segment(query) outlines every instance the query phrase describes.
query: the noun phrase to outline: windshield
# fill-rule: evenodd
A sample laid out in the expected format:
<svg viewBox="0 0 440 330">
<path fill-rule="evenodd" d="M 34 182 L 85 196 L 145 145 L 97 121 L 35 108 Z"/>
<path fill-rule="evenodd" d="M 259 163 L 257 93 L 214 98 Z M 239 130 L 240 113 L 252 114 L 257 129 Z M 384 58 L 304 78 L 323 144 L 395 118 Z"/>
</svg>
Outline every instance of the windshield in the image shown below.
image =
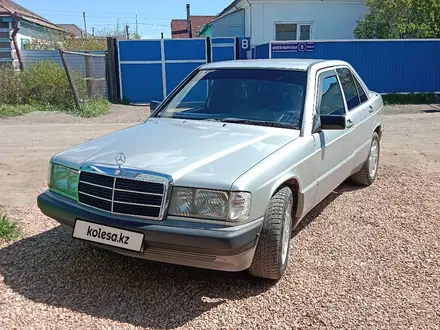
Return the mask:
<svg viewBox="0 0 440 330">
<path fill-rule="evenodd" d="M 299 129 L 301 125 L 305 94 L 305 89 L 307 76 L 306 72 L 298 71 L 255 69 L 220 69 L 216 70 L 201 70 L 173 97 L 163 107 L 156 117 L 201 120 L 212 120 L 237 123 L 282 127 Z"/>
</svg>

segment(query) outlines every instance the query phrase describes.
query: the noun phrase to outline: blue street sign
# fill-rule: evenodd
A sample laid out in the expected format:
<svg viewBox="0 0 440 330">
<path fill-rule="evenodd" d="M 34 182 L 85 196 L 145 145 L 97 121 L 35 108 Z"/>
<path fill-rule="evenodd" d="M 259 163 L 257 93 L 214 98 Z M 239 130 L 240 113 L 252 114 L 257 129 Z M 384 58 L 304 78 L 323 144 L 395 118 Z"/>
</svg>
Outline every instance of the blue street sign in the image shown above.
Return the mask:
<svg viewBox="0 0 440 330">
<path fill-rule="evenodd" d="M 313 42 L 290 42 L 286 43 L 272 43 L 272 53 L 287 52 L 314 52 L 315 50 L 315 43 Z"/>
</svg>

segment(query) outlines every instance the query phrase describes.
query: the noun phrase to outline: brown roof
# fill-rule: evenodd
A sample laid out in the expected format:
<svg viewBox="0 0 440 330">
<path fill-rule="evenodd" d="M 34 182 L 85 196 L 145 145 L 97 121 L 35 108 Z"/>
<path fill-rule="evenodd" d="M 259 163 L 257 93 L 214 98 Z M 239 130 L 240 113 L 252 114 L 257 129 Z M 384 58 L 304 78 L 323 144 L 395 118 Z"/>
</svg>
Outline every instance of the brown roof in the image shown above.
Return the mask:
<svg viewBox="0 0 440 330">
<path fill-rule="evenodd" d="M 0 14 L 4 14 L 17 16 L 36 24 L 49 28 L 62 31 L 63 29 L 44 18 L 33 12 L 25 8 L 10 0 L 0 0 Z"/>
<path fill-rule="evenodd" d="M 186 19 L 173 19 L 171 22 L 171 32 L 172 38 L 189 38 L 187 31 L 187 23 Z M 191 18 L 192 32 L 192 37 L 195 38 L 197 37 L 197 34 L 201 28 L 208 24 L 216 18 L 216 16 L 197 16 L 191 15 L 190 18 Z"/>
<path fill-rule="evenodd" d="M 85 31 L 78 27 L 77 25 L 73 24 L 56 24 L 59 26 L 69 33 L 75 36 L 76 37 L 85 37 Z"/>
</svg>

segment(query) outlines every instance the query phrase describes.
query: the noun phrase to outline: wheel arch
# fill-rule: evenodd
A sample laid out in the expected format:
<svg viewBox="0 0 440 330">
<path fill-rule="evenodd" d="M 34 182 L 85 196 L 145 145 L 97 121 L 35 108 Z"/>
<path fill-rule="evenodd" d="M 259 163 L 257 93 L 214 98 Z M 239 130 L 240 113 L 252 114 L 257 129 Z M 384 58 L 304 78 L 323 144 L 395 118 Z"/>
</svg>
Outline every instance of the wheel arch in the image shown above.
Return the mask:
<svg viewBox="0 0 440 330">
<path fill-rule="evenodd" d="M 374 130 L 374 133 L 377 133 L 379 137 L 379 140 L 383 139 L 382 138 L 383 128 L 382 124 L 378 124 Z"/>
<path fill-rule="evenodd" d="M 292 192 L 294 199 L 293 207 L 292 212 L 292 217 L 297 218 L 298 214 L 302 214 L 302 209 L 304 205 L 304 199 L 302 193 L 301 195 L 302 188 L 300 179 L 296 176 L 292 176 L 290 177 L 284 177 L 277 181 L 273 186 L 270 197 L 273 197 L 281 188 L 285 186 L 289 187 Z"/>
</svg>

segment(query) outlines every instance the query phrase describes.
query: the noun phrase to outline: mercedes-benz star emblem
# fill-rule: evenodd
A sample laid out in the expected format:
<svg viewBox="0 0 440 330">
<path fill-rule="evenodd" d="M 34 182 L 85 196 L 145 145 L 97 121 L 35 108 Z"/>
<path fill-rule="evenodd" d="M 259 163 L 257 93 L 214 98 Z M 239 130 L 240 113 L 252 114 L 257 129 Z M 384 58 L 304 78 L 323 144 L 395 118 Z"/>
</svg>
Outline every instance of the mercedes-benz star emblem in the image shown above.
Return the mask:
<svg viewBox="0 0 440 330">
<path fill-rule="evenodd" d="M 115 159 L 118 166 L 118 169 L 115 170 L 115 176 L 116 176 L 120 175 L 121 171 L 121 166 L 125 163 L 126 159 L 126 158 L 125 154 L 121 152 L 122 153 L 118 153 Z"/>
</svg>

